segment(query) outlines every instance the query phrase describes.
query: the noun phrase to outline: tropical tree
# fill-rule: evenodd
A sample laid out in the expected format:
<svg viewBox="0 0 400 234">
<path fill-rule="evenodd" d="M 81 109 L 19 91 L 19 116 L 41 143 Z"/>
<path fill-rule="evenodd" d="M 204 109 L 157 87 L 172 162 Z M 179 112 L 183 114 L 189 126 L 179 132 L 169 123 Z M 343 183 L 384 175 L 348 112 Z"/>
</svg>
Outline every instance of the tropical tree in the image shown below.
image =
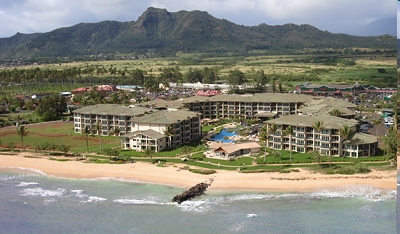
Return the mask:
<svg viewBox="0 0 400 234">
<path fill-rule="evenodd" d="M 344 114 L 343 113 L 343 112 L 336 108 L 334 108 L 330 111 L 329 110 L 329 114 L 332 116 L 339 117 Z"/>
<path fill-rule="evenodd" d="M 121 130 L 119 126 L 115 126 L 113 130 L 110 130 L 109 135 L 113 135 L 117 137 L 117 147 L 119 144 L 119 140 L 118 138 L 120 134 Z"/>
<path fill-rule="evenodd" d="M 181 152 L 182 154 L 187 155 L 191 152 L 191 148 L 187 145 L 185 145 L 181 147 Z"/>
<path fill-rule="evenodd" d="M 348 141 L 350 137 L 353 132 L 353 130 L 347 125 L 343 125 L 341 129 L 339 130 L 339 134 L 343 139 L 342 143 L 341 143 L 342 145 L 342 149 L 344 145 L 345 144 L 343 143 Z M 350 154 L 351 156 L 351 150 L 352 150 L 350 147 Z M 343 156 L 344 158 L 344 153 Z M 351 147 L 353 146 L 349 146 Z"/>
<path fill-rule="evenodd" d="M 87 125 L 86 125 L 83 132 L 81 133 L 85 136 L 87 151 L 88 153 L 89 151 L 88 138 L 91 133 L 91 130 L 89 126 Z"/>
<path fill-rule="evenodd" d="M 349 93 L 345 93 L 344 96 L 350 103 L 352 100 L 352 95 Z"/>
<path fill-rule="evenodd" d="M 29 131 L 28 130 L 25 126 L 21 125 L 17 127 L 16 130 L 17 135 L 19 136 L 21 141 L 22 147 L 24 149 L 25 149 L 24 144 L 24 137 L 28 135 Z"/>
<path fill-rule="evenodd" d="M 172 125 L 169 125 L 164 129 L 163 134 L 166 135 L 168 138 L 168 149 L 171 149 L 172 145 L 172 138 L 174 135 L 174 131 L 172 127 L 170 126 Z"/>
<path fill-rule="evenodd" d="M 277 131 L 277 126 L 274 124 L 269 124 L 268 129 L 268 137 L 271 136 L 273 136 Z M 274 141 L 273 140 L 272 147 L 273 153 L 274 151 L 274 147 L 275 149 L 274 145 Z"/>
<path fill-rule="evenodd" d="M 152 158 L 152 154 L 153 156 L 154 151 L 150 150 L 151 149 L 147 148 L 143 151 L 143 155 L 146 157 L 150 157 L 151 160 Z"/>
<path fill-rule="evenodd" d="M 266 163 L 266 151 L 268 138 L 269 138 L 267 125 L 264 125 L 261 129 L 259 136 L 259 139 L 262 141 L 264 141 L 264 163 Z"/>
<path fill-rule="evenodd" d="M 247 81 L 247 80 L 244 73 L 241 71 L 237 69 L 236 69 L 232 71 L 229 71 L 228 79 L 228 84 L 232 86 L 233 87 L 238 87 L 236 86 L 241 85 Z"/>
<path fill-rule="evenodd" d="M 382 122 L 382 120 L 378 118 L 377 118 L 372 121 L 372 122 L 375 127 L 374 128 L 375 135 L 377 135 L 377 126 L 381 124 Z"/>
<path fill-rule="evenodd" d="M 393 125 L 388 130 L 388 134 L 383 138 L 386 154 L 390 156 L 395 156 L 396 159 L 397 148 L 398 144 L 399 144 L 399 140 L 397 137 L 397 132 Z"/>
<path fill-rule="evenodd" d="M 284 133 L 289 136 L 289 145 L 290 161 L 290 165 L 292 162 L 292 137 L 294 133 L 294 130 L 292 126 L 287 126 Z"/>
<path fill-rule="evenodd" d="M 325 128 L 324 123 L 323 121 L 317 121 L 310 127 L 312 127 L 314 131 L 313 132 L 313 150 L 315 150 L 315 132 L 319 133 L 319 135 L 324 128 Z M 319 147 L 319 152 L 321 155 L 321 144 Z"/>
<path fill-rule="evenodd" d="M 316 150 L 313 150 L 311 153 L 311 154 L 313 157 L 313 161 L 317 162 L 319 165 L 320 167 L 322 164 L 322 157 L 320 153 Z"/>
<path fill-rule="evenodd" d="M 100 121 L 97 121 L 96 124 L 96 128 L 97 134 L 99 138 L 100 148 L 100 153 L 102 153 L 102 145 L 101 134 L 102 136 L 101 131 L 101 126 Z"/>
<path fill-rule="evenodd" d="M 366 94 L 361 94 L 359 95 L 360 103 L 363 107 L 366 100 Z"/>
</svg>

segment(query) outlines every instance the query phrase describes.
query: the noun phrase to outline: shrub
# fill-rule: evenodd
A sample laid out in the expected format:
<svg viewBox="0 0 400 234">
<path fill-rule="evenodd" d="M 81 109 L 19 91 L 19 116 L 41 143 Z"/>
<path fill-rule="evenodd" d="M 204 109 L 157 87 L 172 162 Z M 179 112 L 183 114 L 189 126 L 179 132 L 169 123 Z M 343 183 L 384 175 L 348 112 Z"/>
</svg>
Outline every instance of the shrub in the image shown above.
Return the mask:
<svg viewBox="0 0 400 234">
<path fill-rule="evenodd" d="M 351 175 L 356 173 L 355 169 L 350 167 L 342 167 L 344 168 L 339 168 L 337 171 L 338 174 L 342 174 Z"/>
<path fill-rule="evenodd" d="M 216 173 L 216 171 L 215 170 L 199 169 L 189 169 L 190 172 L 201 174 L 207 175 Z"/>
</svg>

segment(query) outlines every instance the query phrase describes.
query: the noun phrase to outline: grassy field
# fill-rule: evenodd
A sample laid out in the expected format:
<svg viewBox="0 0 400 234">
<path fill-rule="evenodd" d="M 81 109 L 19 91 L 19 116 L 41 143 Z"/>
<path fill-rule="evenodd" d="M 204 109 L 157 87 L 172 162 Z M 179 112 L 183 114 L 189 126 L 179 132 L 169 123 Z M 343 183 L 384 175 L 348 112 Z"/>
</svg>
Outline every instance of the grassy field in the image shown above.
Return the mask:
<svg viewBox="0 0 400 234">
<path fill-rule="evenodd" d="M 29 134 L 24 139 L 24 145 L 29 150 L 34 150 L 36 145 L 39 145 L 45 143 L 53 143 L 58 145 L 62 144 L 70 146 L 70 151 L 76 153 L 83 153 L 87 151 L 85 135 L 74 133 L 73 128 L 73 122 L 67 121 L 59 121 L 55 122 L 49 122 L 26 125 Z M 22 148 L 22 144 L 20 138 L 16 133 L 15 125 L 9 127 L 1 128 L 0 133 L 1 145 L 4 147 L 8 147 L 13 144 L 17 148 Z M 88 139 L 89 144 L 89 152 L 100 152 L 100 141 L 99 137 L 90 136 Z M 110 136 L 103 136 L 101 139 L 103 149 L 113 147 L 117 145 L 116 137 Z"/>
<path fill-rule="evenodd" d="M 132 160 L 159 163 L 186 164 L 187 167 L 202 168 L 212 170 L 237 170 L 239 167 L 242 172 L 261 172 L 265 171 L 286 173 L 290 172 L 290 168 L 295 167 L 304 167 L 326 173 L 358 173 L 359 168 L 371 168 L 386 169 L 388 164 L 384 156 L 365 157 L 361 159 L 332 157 L 331 164 L 328 157 L 324 157 L 321 164 L 315 163 L 311 154 L 292 153 L 292 164 L 289 163 L 290 155 L 288 151 L 279 151 L 281 156 L 267 156 L 267 164 L 263 164 L 263 153 L 249 157 L 242 157 L 232 161 L 212 158 L 203 158 L 203 151 L 208 150 L 198 142 L 192 142 L 188 147 L 190 151 L 189 155 L 184 155 L 185 151 L 183 147 L 169 151 L 154 153 L 149 157 L 145 157 L 144 153 L 130 150 L 121 150 L 119 156 L 129 156 Z M 98 136 L 93 136 L 89 137 L 89 154 L 87 154 L 86 139 L 82 134 L 74 133 L 73 128 L 73 122 L 67 121 L 57 121 L 26 125 L 29 132 L 24 139 L 24 143 L 26 150 L 35 151 L 35 145 L 46 143 L 63 144 L 71 147 L 69 152 L 78 155 L 87 155 L 88 163 L 118 163 L 120 162 L 110 161 L 109 156 L 99 154 L 100 152 L 100 140 Z M 20 138 L 16 133 L 15 126 L 0 128 L 1 147 L 6 148 L 16 148 L 16 150 L 21 150 L 22 146 Z M 112 136 L 101 136 L 102 149 L 117 147 L 119 138 Z M 51 160 L 67 160 L 62 158 L 52 157 Z M 189 158 L 184 162 L 180 159 L 183 157 Z"/>
<path fill-rule="evenodd" d="M 380 86 L 388 86 L 395 87 L 397 83 L 397 74 L 396 69 L 397 61 L 395 55 L 376 53 L 378 54 L 355 55 L 352 57 L 339 58 L 332 54 L 333 62 L 316 61 L 312 58 L 320 55 L 287 55 L 265 56 L 231 57 L 200 58 L 196 59 L 200 55 L 194 54 L 182 54 L 172 58 L 157 58 L 130 60 L 97 61 L 39 65 L 38 67 L 42 69 L 54 69 L 61 70 L 65 68 L 77 67 L 83 69 L 90 66 L 103 67 L 107 68 L 114 67 L 118 70 L 130 70 L 140 69 L 150 74 L 157 76 L 163 68 L 170 67 L 179 67 L 180 71 L 184 74 L 190 69 L 203 69 L 204 67 L 217 68 L 220 79 L 224 81 L 231 70 L 237 69 L 245 73 L 246 77 L 251 81 L 254 76 L 259 70 L 263 70 L 268 77 L 277 77 L 277 81 L 282 82 L 284 86 L 289 87 L 309 81 L 315 83 L 329 83 L 327 84 L 339 83 L 354 84 L 355 82 L 372 84 Z M 341 61 L 350 61 L 355 63 L 350 65 Z M 377 69 L 384 69 L 386 73 L 379 73 Z M 47 87 L 49 91 L 55 88 Z M 17 67 L 20 68 L 32 68 L 30 67 Z M 13 68 L 2 68 L 5 69 L 15 69 Z M 330 57 L 326 55 L 328 61 Z"/>
</svg>

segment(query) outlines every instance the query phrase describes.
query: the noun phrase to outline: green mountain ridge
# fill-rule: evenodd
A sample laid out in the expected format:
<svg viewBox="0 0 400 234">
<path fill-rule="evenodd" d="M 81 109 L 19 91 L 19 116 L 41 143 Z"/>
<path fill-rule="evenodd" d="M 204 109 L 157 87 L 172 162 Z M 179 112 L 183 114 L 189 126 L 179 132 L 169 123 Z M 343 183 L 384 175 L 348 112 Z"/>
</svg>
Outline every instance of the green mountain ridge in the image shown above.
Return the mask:
<svg viewBox="0 0 400 234">
<path fill-rule="evenodd" d="M 115 53 L 130 54 L 154 54 L 164 56 L 172 56 L 179 52 L 192 52 L 211 53 L 228 52 L 245 53 L 252 50 L 264 50 L 279 53 L 307 48 L 343 48 L 356 47 L 384 49 L 395 49 L 396 38 L 388 35 L 363 37 L 344 34 L 334 34 L 327 31 L 322 31 L 310 25 L 301 25 L 289 24 L 274 26 L 263 24 L 256 26 L 246 26 L 238 25 L 224 19 L 218 19 L 204 11 L 182 11 L 171 13 L 164 9 L 149 8 L 135 21 L 124 22 L 110 21 L 104 21 L 97 23 L 81 23 L 70 27 L 60 28 L 46 33 L 24 34 L 18 33 L 12 37 L 0 39 L 0 59 L 39 57 L 63 57 L 84 56 Z"/>
</svg>

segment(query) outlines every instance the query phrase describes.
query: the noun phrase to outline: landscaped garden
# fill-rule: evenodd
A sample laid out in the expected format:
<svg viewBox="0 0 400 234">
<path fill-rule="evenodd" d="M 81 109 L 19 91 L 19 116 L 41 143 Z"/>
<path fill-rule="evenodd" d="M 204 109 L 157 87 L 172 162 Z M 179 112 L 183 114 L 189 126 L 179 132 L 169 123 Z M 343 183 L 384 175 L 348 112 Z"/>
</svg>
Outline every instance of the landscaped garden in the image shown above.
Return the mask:
<svg viewBox="0 0 400 234">
<path fill-rule="evenodd" d="M 144 161 L 161 165 L 174 164 L 186 164 L 186 168 L 195 173 L 200 173 L 209 174 L 214 170 L 235 170 L 245 173 L 274 172 L 286 173 L 296 171 L 291 169 L 301 167 L 332 174 L 335 173 L 347 174 L 362 173 L 368 172 L 370 168 L 388 169 L 388 158 L 382 154 L 377 156 L 359 158 L 325 157 L 316 157 L 316 153 L 300 153 L 292 152 L 291 157 L 289 152 L 284 150 L 276 151 L 262 149 L 260 153 L 249 156 L 240 157 L 233 160 L 229 160 L 214 158 L 206 158 L 203 153 L 208 150 L 207 146 L 200 141 L 194 142 L 190 144 L 170 151 L 158 152 L 144 151 L 146 152 L 138 152 L 130 150 L 121 150 L 118 148 L 120 139 L 114 136 L 89 136 L 87 146 L 86 143 L 86 137 L 82 134 L 74 133 L 73 128 L 73 123 L 70 121 L 57 121 L 26 125 L 28 133 L 24 138 L 24 147 L 22 147 L 21 138 L 16 132 L 16 127 L 12 126 L 0 129 L 1 146 L 3 151 L 19 151 L 23 150 L 42 153 L 44 155 L 50 155 L 50 160 L 64 161 L 67 160 L 76 160 L 84 158 L 86 163 L 122 163 L 138 161 Z M 62 144 L 69 149 L 65 152 L 60 152 L 59 148 Z M 293 160 L 290 164 L 290 156 Z M 218 128 L 216 125 L 212 128 Z"/>
</svg>

